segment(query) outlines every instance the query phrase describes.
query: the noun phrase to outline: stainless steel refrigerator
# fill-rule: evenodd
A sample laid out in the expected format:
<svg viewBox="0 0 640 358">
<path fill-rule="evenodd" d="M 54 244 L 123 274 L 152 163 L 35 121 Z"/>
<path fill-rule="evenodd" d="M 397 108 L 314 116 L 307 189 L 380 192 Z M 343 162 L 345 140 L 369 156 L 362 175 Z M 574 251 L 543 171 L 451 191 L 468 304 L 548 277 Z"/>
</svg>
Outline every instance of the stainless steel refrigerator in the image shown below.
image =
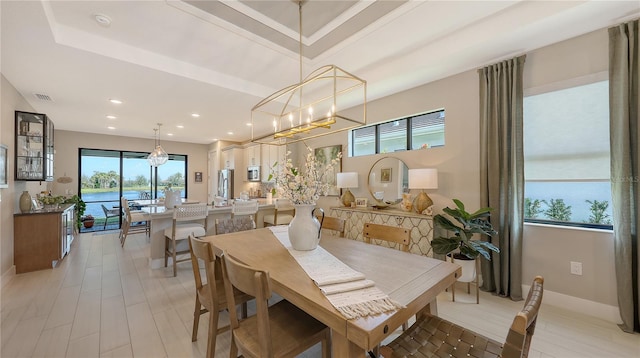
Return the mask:
<svg viewBox="0 0 640 358">
<path fill-rule="evenodd" d="M 234 187 L 233 182 L 234 184 L 234 173 L 233 169 L 222 169 L 224 170 L 219 170 L 218 175 L 218 196 L 225 198 L 225 200 L 233 199 Z"/>
</svg>

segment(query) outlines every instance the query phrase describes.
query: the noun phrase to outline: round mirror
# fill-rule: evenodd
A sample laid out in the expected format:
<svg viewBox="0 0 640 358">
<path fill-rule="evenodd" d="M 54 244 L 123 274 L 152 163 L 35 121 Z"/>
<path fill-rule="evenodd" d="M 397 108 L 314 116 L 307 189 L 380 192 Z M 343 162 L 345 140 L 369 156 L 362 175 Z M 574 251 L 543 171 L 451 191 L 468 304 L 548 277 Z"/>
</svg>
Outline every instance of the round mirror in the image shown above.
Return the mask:
<svg viewBox="0 0 640 358">
<path fill-rule="evenodd" d="M 380 207 L 384 207 L 396 204 L 402 201 L 402 194 L 408 191 L 408 168 L 402 160 L 392 157 L 383 157 L 375 162 L 370 169 L 368 177 L 368 189 L 373 199 L 373 206 Z"/>
</svg>

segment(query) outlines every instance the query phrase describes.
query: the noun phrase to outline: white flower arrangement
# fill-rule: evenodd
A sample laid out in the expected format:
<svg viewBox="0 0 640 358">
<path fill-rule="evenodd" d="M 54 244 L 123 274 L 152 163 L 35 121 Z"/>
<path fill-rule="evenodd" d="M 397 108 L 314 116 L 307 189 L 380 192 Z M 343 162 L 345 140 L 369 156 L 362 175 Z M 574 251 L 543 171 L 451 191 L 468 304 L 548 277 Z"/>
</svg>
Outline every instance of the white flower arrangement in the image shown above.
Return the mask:
<svg viewBox="0 0 640 358">
<path fill-rule="evenodd" d="M 335 173 L 334 168 L 339 162 L 342 155 L 338 153 L 337 158 L 331 160 L 328 164 L 324 166 L 318 162 L 311 148 L 307 146 L 308 152 L 303 170 L 293 166 L 292 159 L 290 158 L 291 150 L 286 153 L 284 164 L 275 163 L 270 170 L 269 180 L 274 179 L 277 186 L 282 197 L 290 200 L 294 204 L 315 204 L 321 195 L 327 195 L 330 185 L 325 181 L 323 181 L 324 176 Z M 275 194 L 276 188 L 271 191 Z"/>
</svg>

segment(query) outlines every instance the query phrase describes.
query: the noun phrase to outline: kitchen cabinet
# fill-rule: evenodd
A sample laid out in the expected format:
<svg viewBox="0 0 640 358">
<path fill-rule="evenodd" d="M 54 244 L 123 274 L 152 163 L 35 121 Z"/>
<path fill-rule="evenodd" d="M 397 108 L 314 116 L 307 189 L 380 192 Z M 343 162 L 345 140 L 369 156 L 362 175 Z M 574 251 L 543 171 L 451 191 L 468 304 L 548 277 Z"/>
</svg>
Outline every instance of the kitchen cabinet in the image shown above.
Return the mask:
<svg viewBox="0 0 640 358">
<path fill-rule="evenodd" d="M 246 166 L 260 166 L 261 164 L 261 145 L 257 144 L 258 145 L 253 145 L 245 148 L 244 150 L 245 156 L 245 162 Z"/>
<path fill-rule="evenodd" d="M 276 162 L 283 163 L 285 159 L 287 148 L 286 146 L 279 146 L 263 144 L 261 150 L 261 167 L 262 165 L 261 171 L 262 181 L 265 182 L 269 181 L 269 177 L 271 170 L 273 166 Z"/>
<path fill-rule="evenodd" d="M 244 172 L 245 168 L 243 168 L 243 149 L 239 147 L 232 146 L 224 148 L 221 152 L 221 163 L 220 168 L 229 169 L 237 169 Z"/>
<path fill-rule="evenodd" d="M 55 266 L 70 252 L 71 246 L 77 232 L 76 228 L 75 204 L 64 204 L 59 209 L 49 210 L 38 210 L 21 214 L 14 214 L 14 261 L 16 268 L 16 274 L 51 268 Z"/>
<path fill-rule="evenodd" d="M 14 179 L 18 181 L 53 181 L 54 156 L 54 126 L 52 121 L 48 118 L 46 114 L 16 111 L 15 116 L 15 164 Z"/>
</svg>

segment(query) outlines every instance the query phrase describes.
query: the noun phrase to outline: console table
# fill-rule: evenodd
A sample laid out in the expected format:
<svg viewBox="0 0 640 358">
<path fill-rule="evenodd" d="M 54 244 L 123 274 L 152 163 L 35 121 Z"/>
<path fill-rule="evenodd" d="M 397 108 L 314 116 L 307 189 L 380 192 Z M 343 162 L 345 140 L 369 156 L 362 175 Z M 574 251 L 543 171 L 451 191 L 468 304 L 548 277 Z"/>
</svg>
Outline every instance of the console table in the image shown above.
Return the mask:
<svg viewBox="0 0 640 358">
<path fill-rule="evenodd" d="M 345 237 L 355 240 L 363 241 L 363 233 L 364 223 L 372 223 L 406 228 L 411 230 L 411 241 L 409 251 L 416 254 L 432 257 L 433 255 L 430 243 L 433 237 L 433 222 L 432 217 L 411 212 L 405 212 L 400 210 L 388 209 L 383 209 L 340 207 L 331 207 L 331 216 L 346 219 Z M 384 246 L 390 246 L 385 242 L 380 242 Z"/>
</svg>

